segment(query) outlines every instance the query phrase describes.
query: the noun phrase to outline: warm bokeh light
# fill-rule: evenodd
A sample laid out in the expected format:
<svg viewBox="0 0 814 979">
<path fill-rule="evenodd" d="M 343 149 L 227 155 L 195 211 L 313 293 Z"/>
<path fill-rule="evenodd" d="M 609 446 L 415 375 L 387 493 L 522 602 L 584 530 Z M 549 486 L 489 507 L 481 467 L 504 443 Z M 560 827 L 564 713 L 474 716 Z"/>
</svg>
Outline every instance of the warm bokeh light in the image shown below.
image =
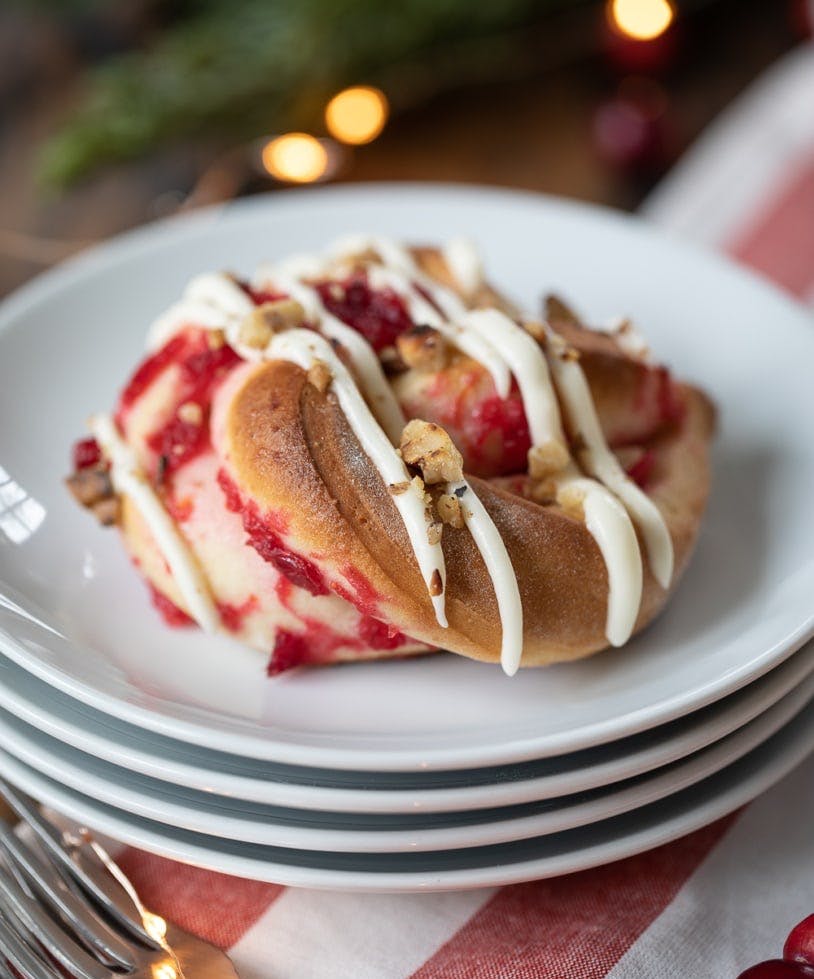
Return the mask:
<svg viewBox="0 0 814 979">
<path fill-rule="evenodd" d="M 144 911 L 142 916 L 145 929 L 152 938 L 159 942 L 163 941 L 166 935 L 167 927 L 166 921 L 160 916 L 148 911 Z"/>
<path fill-rule="evenodd" d="M 272 139 L 262 148 L 262 162 L 267 172 L 278 180 L 297 183 L 308 183 L 316 181 L 325 175 L 328 165 L 328 153 L 320 141 L 313 136 L 303 133 L 289 133 Z"/>
<path fill-rule="evenodd" d="M 173 963 L 169 961 L 163 961 L 163 962 L 152 965 L 152 973 L 153 979 L 178 979 L 178 972 Z"/>
<path fill-rule="evenodd" d="M 386 96 L 377 88 L 366 86 L 358 86 L 345 89 L 333 97 L 328 104 L 325 111 L 325 120 L 329 131 L 336 139 L 349 144 L 360 145 L 370 142 L 380 134 L 388 118 L 389 108 Z"/>
<path fill-rule="evenodd" d="M 657 38 L 669 28 L 675 16 L 674 9 L 670 0 L 609 0 L 608 10 L 611 23 L 622 33 L 636 40 L 646 41 Z"/>
</svg>

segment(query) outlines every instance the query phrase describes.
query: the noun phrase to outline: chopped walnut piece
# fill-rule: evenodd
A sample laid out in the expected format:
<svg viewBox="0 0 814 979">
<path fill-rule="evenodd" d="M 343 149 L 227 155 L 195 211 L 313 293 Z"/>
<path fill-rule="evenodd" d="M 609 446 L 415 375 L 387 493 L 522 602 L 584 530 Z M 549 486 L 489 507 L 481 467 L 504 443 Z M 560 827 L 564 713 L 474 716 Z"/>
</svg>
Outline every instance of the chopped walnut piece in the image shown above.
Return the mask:
<svg viewBox="0 0 814 979">
<path fill-rule="evenodd" d="M 567 464 L 569 460 L 569 452 L 565 445 L 557 439 L 551 439 L 545 443 L 533 446 L 529 451 L 528 456 L 529 475 L 535 480 L 542 479 L 562 470 Z"/>
<path fill-rule="evenodd" d="M 446 431 L 439 426 L 415 418 L 405 426 L 402 434 L 400 446 L 402 457 L 408 465 L 417 466 L 421 471 L 425 483 L 429 485 L 463 479 L 463 459 Z"/>
<path fill-rule="evenodd" d="M 557 502 L 557 486 L 555 480 L 549 478 L 532 483 L 529 492 L 530 497 L 533 501 L 543 505 L 549 505 Z"/>
<path fill-rule="evenodd" d="M 66 479 L 66 484 L 69 490 L 76 500 L 84 507 L 91 507 L 100 501 L 110 497 L 114 492 L 109 473 L 106 468 L 99 467 L 81 469 L 74 473 Z"/>
<path fill-rule="evenodd" d="M 80 469 L 65 480 L 66 484 L 73 497 L 84 507 L 91 510 L 102 525 L 110 526 L 118 522 L 120 511 L 120 504 L 114 490 L 109 472 L 105 466 L 101 465 L 96 467 Z"/>
<path fill-rule="evenodd" d="M 459 499 L 457 496 L 449 494 L 443 494 L 437 499 L 436 506 L 437 512 L 443 523 L 451 526 L 456 529 L 463 529 L 465 525 L 464 517 Z"/>
<path fill-rule="evenodd" d="M 115 496 L 110 497 L 99 501 L 92 506 L 91 510 L 99 522 L 104 526 L 113 526 L 119 522 L 120 514 L 121 510 L 119 498 Z"/>
<path fill-rule="evenodd" d="M 429 592 L 431 596 L 435 597 L 439 596 L 443 593 L 444 589 L 443 583 L 439 572 L 436 568 L 432 573 L 429 584 Z"/>
<path fill-rule="evenodd" d="M 443 525 L 441 522 L 432 520 L 427 527 L 427 535 L 429 543 L 433 545 L 440 543 L 442 537 Z"/>
<path fill-rule="evenodd" d="M 333 378 L 332 372 L 329 367 L 321 360 L 316 360 L 307 372 L 307 380 L 321 393 L 325 393 Z"/>
<path fill-rule="evenodd" d="M 447 364 L 449 357 L 449 348 L 444 338 L 437 330 L 425 325 L 417 325 L 396 338 L 396 346 L 402 361 L 409 367 L 429 371 L 441 370 Z"/>
<path fill-rule="evenodd" d="M 290 299 L 278 299 L 261 304 L 245 317 L 239 328 L 238 337 L 241 343 L 254 349 L 265 349 L 274 333 L 302 326 L 306 318 L 304 308 L 297 302 Z"/>
<path fill-rule="evenodd" d="M 583 504 L 585 496 L 585 491 L 580 487 L 576 487 L 567 484 L 557 488 L 556 501 L 563 509 L 567 514 L 581 520 L 584 516 L 584 511 Z"/>
<path fill-rule="evenodd" d="M 180 420 L 189 424 L 196 425 L 200 425 L 203 419 L 203 411 L 201 405 L 195 402 L 190 401 L 182 404 L 178 409 L 177 413 Z"/>
<path fill-rule="evenodd" d="M 407 480 L 402 482 L 394 483 L 388 485 L 388 492 L 394 496 L 404 494 L 409 488 L 410 484 Z"/>
<path fill-rule="evenodd" d="M 578 362 L 581 358 L 581 354 L 576 348 L 569 346 L 565 346 L 556 352 L 559 359 L 568 362 Z"/>
</svg>

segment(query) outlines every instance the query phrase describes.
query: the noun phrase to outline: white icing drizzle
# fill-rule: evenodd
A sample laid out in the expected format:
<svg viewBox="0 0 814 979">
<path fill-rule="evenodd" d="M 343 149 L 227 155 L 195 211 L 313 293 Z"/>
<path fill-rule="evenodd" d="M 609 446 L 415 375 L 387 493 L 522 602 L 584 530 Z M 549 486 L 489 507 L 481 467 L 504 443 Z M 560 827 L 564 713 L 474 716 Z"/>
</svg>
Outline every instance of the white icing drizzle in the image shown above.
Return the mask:
<svg viewBox="0 0 814 979">
<path fill-rule="evenodd" d="M 619 347 L 630 358 L 649 364 L 652 360 L 649 345 L 644 337 L 629 318 L 618 316 L 590 328 L 612 336 Z"/>
<path fill-rule="evenodd" d="M 483 266 L 477 249 L 472 241 L 463 237 L 454 237 L 446 242 L 441 251 L 446 264 L 462 290 L 469 295 L 473 294 L 484 282 Z"/>
<path fill-rule="evenodd" d="M 566 444 L 561 422 L 559 406 L 552 385 L 547 362 L 537 342 L 521 327 L 505 314 L 495 309 L 483 309 L 466 312 L 462 319 L 462 324 L 485 338 L 499 338 L 501 356 L 505 359 L 516 379 L 521 395 L 533 445 L 538 446 L 556 443 L 564 448 Z"/>
<path fill-rule="evenodd" d="M 464 521 L 483 559 L 493 584 L 502 626 L 501 653 L 501 666 L 506 675 L 513 676 L 519 667 L 523 648 L 523 612 L 518 583 L 503 539 L 482 503 L 466 480 L 447 484 L 447 492 L 458 497 Z"/>
<path fill-rule="evenodd" d="M 150 351 L 158 350 L 177 332 L 185 326 L 190 325 L 211 330 L 224 330 L 230 343 L 245 359 L 256 360 L 256 352 L 248 348 L 238 349 L 237 332 L 244 319 L 254 308 L 253 302 L 235 282 L 222 273 L 207 273 L 194 277 L 187 286 L 181 299 L 154 321 L 148 333 L 147 346 Z"/>
<path fill-rule="evenodd" d="M 564 360 L 557 356 L 555 348 L 564 346 L 562 339 L 549 330 L 555 350 L 552 360 L 552 372 L 566 411 L 570 418 L 573 429 L 581 435 L 586 447 L 580 455 L 580 461 L 586 470 L 616 494 L 628 510 L 633 521 L 642 533 L 650 566 L 657 581 L 663 588 L 667 588 L 672 578 L 674 559 L 672 539 L 660 512 L 653 502 L 626 474 L 605 440 L 585 375 L 578 361 Z"/>
<path fill-rule="evenodd" d="M 110 475 L 113 486 L 117 493 L 126 494 L 141 513 L 161 553 L 165 558 L 192 618 L 207 632 L 216 632 L 220 627 L 220 618 L 205 578 L 187 543 L 153 489 L 147 476 L 141 467 L 135 452 L 121 437 L 110 415 L 98 414 L 89 419 L 88 426 L 110 464 Z"/>
<path fill-rule="evenodd" d="M 386 485 L 408 484 L 406 491 L 391 496 L 403 521 L 433 604 L 438 624 L 447 627 L 445 606 L 446 571 L 443 551 L 440 543 L 430 544 L 428 534 L 428 524 L 423 492 L 414 485 L 405 464 L 379 425 L 360 393 L 355 381 L 326 340 L 311 330 L 292 329 L 273 336 L 267 353 L 270 359 L 286 359 L 307 370 L 318 360 L 327 364 L 333 375 L 331 386 L 353 432 Z M 441 594 L 433 595 L 432 581 L 436 574 L 440 576 Z"/>
<path fill-rule="evenodd" d="M 641 555 L 637 538 L 627 511 L 612 493 L 595 480 L 584 478 L 572 463 L 565 476 L 558 480 L 557 501 L 567 507 L 577 500 L 581 503 L 586 527 L 596 542 L 605 563 L 609 581 L 609 588 L 605 632 L 610 643 L 615 646 L 623 645 L 630 637 L 640 609 L 643 580 Z"/>
</svg>

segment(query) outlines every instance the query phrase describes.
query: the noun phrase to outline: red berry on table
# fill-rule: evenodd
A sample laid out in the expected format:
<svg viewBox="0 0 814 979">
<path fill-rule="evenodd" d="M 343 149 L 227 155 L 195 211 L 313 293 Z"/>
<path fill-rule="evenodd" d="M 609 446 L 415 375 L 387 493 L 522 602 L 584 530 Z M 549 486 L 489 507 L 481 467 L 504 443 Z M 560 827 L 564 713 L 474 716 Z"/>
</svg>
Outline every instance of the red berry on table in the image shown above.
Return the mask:
<svg viewBox="0 0 814 979">
<path fill-rule="evenodd" d="M 798 962 L 775 959 L 763 962 L 751 967 L 740 974 L 736 979 L 807 979 L 814 979 L 814 968 Z"/>
<path fill-rule="evenodd" d="M 783 952 L 783 957 L 788 960 L 808 964 L 814 967 L 814 913 L 797 924 L 788 935 Z"/>
</svg>

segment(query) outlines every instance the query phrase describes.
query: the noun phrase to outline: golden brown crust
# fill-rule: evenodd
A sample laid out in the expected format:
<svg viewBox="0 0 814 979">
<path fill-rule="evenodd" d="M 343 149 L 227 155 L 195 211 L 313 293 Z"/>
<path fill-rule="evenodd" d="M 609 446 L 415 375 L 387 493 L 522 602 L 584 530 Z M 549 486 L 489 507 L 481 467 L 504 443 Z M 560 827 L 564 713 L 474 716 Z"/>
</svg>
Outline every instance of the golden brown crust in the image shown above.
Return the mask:
<svg viewBox="0 0 814 979">
<path fill-rule="evenodd" d="M 447 563 L 447 611 L 450 629 L 439 628 L 405 531 L 391 497 L 346 422 L 333 396 L 305 384 L 305 373 L 293 364 L 276 362 L 258 367 L 234 398 L 229 421 L 230 466 L 237 481 L 261 508 L 288 514 L 290 534 L 304 552 L 316 554 L 342 578 L 348 570 L 364 576 L 381 598 L 378 613 L 405 633 L 430 644 L 444 646 L 474 658 L 498 661 L 501 629 L 491 580 L 468 531 L 444 527 L 443 546 Z M 524 612 L 525 636 L 523 666 L 579 658 L 607 645 L 604 633 L 608 585 L 604 563 L 594 540 L 583 524 L 557 510 L 515 496 L 474 477 L 470 482 L 501 533 L 518 576 Z M 676 550 L 675 584 L 690 555 L 708 492 L 709 476 L 706 448 L 713 418 L 707 398 L 693 388 L 682 388 L 686 415 L 680 430 L 662 439 L 653 497 L 665 516 Z M 644 627 L 664 605 L 667 595 L 647 572 L 638 629 Z"/>
</svg>

